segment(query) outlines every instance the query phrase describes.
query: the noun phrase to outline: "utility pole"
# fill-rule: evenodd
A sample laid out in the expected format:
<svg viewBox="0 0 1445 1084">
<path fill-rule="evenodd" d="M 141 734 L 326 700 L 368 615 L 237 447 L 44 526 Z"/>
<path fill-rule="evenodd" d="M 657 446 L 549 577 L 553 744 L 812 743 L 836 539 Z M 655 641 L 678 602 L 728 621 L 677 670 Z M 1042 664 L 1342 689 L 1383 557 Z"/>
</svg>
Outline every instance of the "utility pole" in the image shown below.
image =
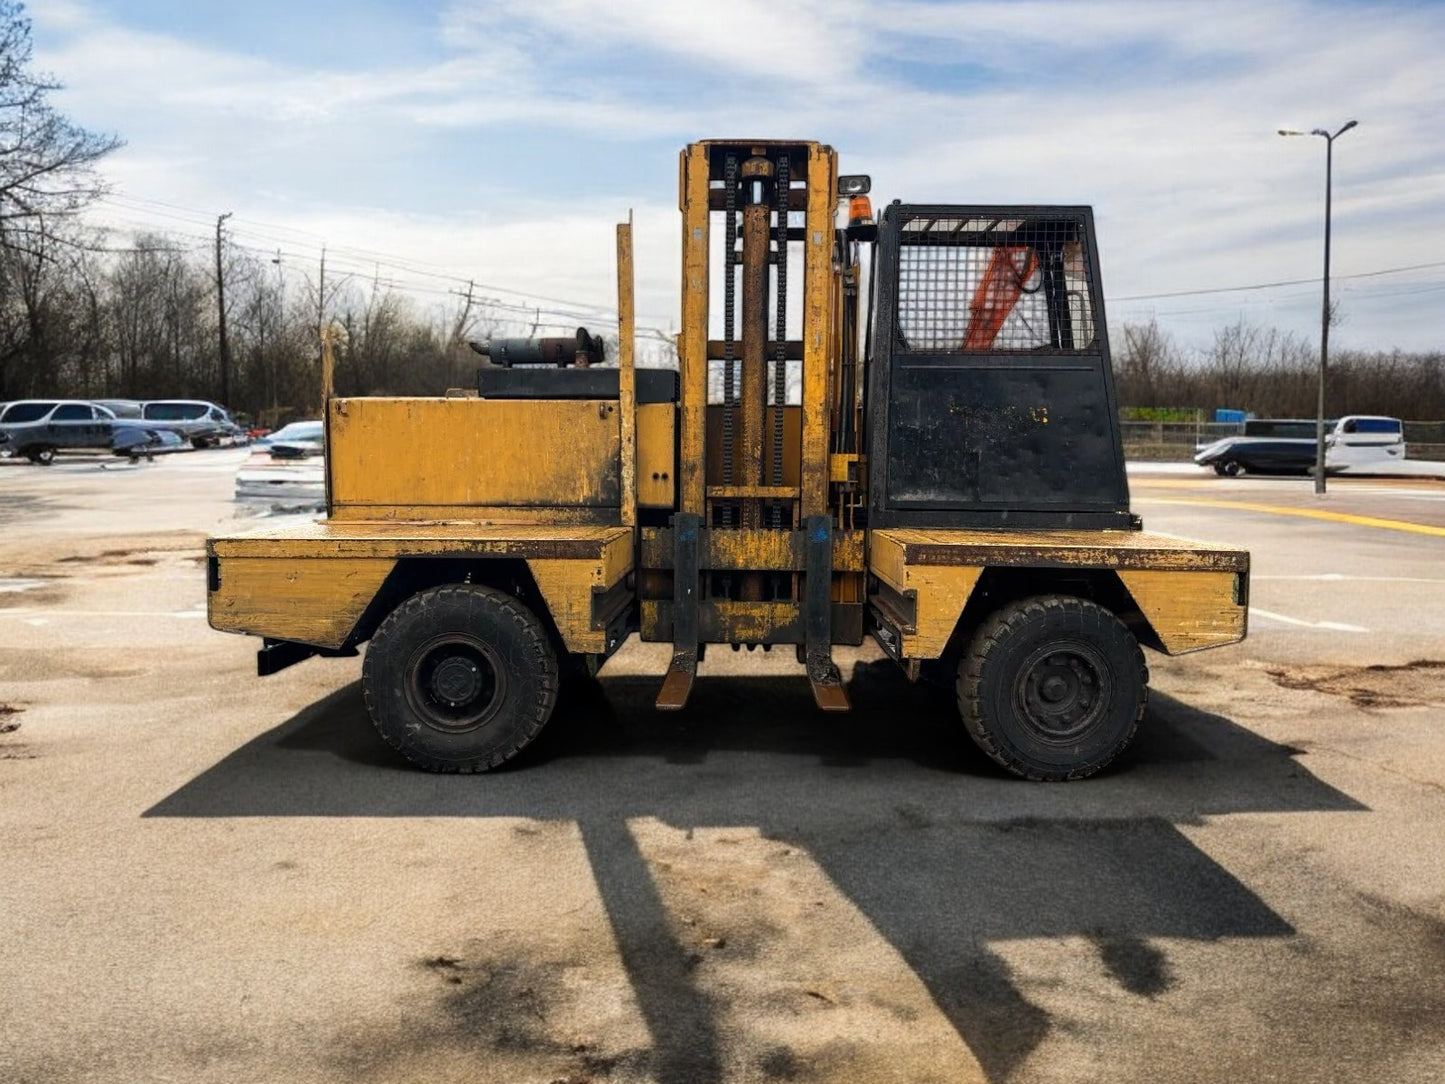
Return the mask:
<svg viewBox="0 0 1445 1084">
<path fill-rule="evenodd" d="M 1334 140 L 1358 124 L 1353 118 L 1333 133 L 1317 127 L 1308 134 L 1324 138 L 1327 144 L 1324 237 L 1323 286 L 1320 357 L 1317 396 L 1315 484 L 1315 494 L 1322 496 L 1326 493 L 1325 393 L 1328 365 L 1329 330 L 1332 316 L 1330 302 L 1330 271 L 1332 176 L 1332 153 Z M 1294 129 L 1278 129 L 1281 136 L 1304 135 L 1304 132 Z"/>
<path fill-rule="evenodd" d="M 286 337 L 285 282 L 282 264 L 282 250 L 278 247 L 273 263 L 277 273 L 278 303 L 278 322 L 275 347 L 279 347 Z M 277 361 L 274 347 L 267 366 L 269 389 L 269 400 L 272 413 L 276 412 L 278 395 L 276 373 Z"/>
<path fill-rule="evenodd" d="M 464 305 L 454 325 L 448 348 L 448 385 L 456 385 L 456 368 L 459 360 L 458 356 L 464 345 L 464 338 L 474 301 L 475 280 L 469 280 Z"/>
<path fill-rule="evenodd" d="M 220 400 L 223 406 L 230 407 L 230 360 L 226 321 L 226 308 L 224 294 L 224 279 L 222 255 L 223 237 L 223 222 L 233 214 L 226 212 L 218 216 L 216 227 L 216 280 L 218 305 Z"/>
<path fill-rule="evenodd" d="M 325 328 L 325 280 L 326 258 L 326 248 L 324 243 L 321 250 L 318 292 L 318 316 L 317 329 L 318 341 L 321 337 Z"/>
</svg>

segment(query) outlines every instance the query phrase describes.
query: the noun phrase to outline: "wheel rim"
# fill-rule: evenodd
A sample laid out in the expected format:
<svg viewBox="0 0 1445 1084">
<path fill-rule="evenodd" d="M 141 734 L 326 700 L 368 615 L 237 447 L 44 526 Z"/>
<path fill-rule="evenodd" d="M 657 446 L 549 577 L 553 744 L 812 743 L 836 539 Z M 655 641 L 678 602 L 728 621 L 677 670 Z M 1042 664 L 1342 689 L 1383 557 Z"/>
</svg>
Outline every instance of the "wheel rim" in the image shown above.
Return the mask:
<svg viewBox="0 0 1445 1084">
<path fill-rule="evenodd" d="M 1110 673 L 1103 656 L 1085 643 L 1061 642 L 1044 646 L 1033 653 L 1021 668 L 1015 689 L 1015 699 L 1019 714 L 1036 738 L 1048 744 L 1065 745 L 1074 743 L 1105 715 L 1112 692 Z"/>
<path fill-rule="evenodd" d="M 484 726 L 497 712 L 505 698 L 506 684 L 505 670 L 498 655 L 490 645 L 475 637 L 461 634 L 449 634 L 432 638 L 418 647 L 408 659 L 404 685 L 407 698 L 414 711 L 429 727 L 448 733 L 462 733 Z"/>
</svg>

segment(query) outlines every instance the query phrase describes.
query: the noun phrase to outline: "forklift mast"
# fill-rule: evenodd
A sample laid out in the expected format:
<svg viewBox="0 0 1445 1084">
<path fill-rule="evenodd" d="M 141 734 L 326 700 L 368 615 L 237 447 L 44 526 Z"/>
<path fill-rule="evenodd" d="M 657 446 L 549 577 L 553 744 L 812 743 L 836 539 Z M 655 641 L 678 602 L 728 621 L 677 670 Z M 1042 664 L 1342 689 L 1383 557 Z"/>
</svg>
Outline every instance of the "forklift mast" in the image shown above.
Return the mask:
<svg viewBox="0 0 1445 1084">
<path fill-rule="evenodd" d="M 829 645 L 862 640 L 863 541 L 850 516 L 863 498 L 844 461 L 841 485 L 832 485 L 834 439 L 842 415 L 856 412 L 856 403 L 839 403 L 844 271 L 834 224 L 838 198 L 837 156 L 832 148 L 813 142 L 713 141 L 691 144 L 681 155 L 683 266 L 677 511 L 670 524 L 672 587 L 670 607 L 653 605 L 641 631 L 646 639 L 672 639 L 675 653 L 657 705 L 668 710 L 684 706 L 705 643 L 797 644 L 820 708 L 845 711 L 847 703 Z M 710 336 L 711 300 L 721 293 L 721 338 Z M 789 403 L 789 363 L 797 365 L 798 402 Z M 789 304 L 790 276 L 802 278 L 801 304 Z M 801 313 L 797 326 L 789 326 L 790 309 Z M 834 628 L 835 602 L 844 627 Z"/>
</svg>

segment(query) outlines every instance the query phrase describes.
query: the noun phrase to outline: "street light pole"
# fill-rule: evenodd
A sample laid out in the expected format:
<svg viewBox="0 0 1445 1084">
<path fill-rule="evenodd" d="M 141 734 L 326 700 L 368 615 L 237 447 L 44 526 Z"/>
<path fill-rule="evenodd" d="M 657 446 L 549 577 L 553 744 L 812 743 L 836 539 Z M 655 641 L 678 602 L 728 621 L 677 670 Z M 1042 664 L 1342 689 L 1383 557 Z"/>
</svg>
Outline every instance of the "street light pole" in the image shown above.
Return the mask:
<svg viewBox="0 0 1445 1084">
<path fill-rule="evenodd" d="M 1331 313 L 1330 304 L 1330 275 L 1332 196 L 1332 153 L 1334 140 L 1358 124 L 1357 120 L 1350 120 L 1333 133 L 1316 127 L 1309 134 L 1325 138 L 1327 145 L 1322 316 L 1316 428 L 1315 494 L 1324 495 L 1326 491 L 1325 456 L 1325 394 L 1328 365 L 1328 342 Z M 1280 136 L 1295 136 L 1307 134 L 1302 131 L 1291 129 L 1279 129 Z"/>
</svg>

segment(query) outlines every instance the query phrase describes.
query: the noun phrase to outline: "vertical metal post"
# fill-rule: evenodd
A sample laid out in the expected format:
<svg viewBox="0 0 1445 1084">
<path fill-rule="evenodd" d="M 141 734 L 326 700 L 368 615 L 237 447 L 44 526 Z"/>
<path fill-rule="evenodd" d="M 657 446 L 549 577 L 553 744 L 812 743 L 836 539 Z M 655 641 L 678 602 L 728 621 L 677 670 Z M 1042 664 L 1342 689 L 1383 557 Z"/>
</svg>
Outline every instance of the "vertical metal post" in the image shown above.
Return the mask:
<svg viewBox="0 0 1445 1084">
<path fill-rule="evenodd" d="M 230 355 L 226 319 L 225 288 L 223 264 L 223 222 L 232 215 L 232 211 L 220 214 L 217 220 L 215 253 L 218 312 L 220 401 L 223 406 L 230 407 Z"/>
<path fill-rule="evenodd" d="M 635 339 L 633 255 L 631 213 L 628 222 L 617 226 L 618 296 L 619 306 L 619 399 L 621 504 L 620 519 L 623 526 L 635 527 L 637 502 L 636 485 L 636 448 Z"/>
<path fill-rule="evenodd" d="M 801 509 L 802 518 L 826 514 L 829 460 L 828 348 L 833 330 L 835 293 L 832 273 L 837 192 L 837 157 L 830 147 L 813 147 L 807 163 L 807 207 L 804 247 L 804 265 L 801 459 L 800 463 Z"/>
<path fill-rule="evenodd" d="M 334 351 L 338 328 L 326 326 L 322 328 L 321 339 L 321 403 L 323 427 L 324 494 L 328 518 L 333 514 L 333 444 L 331 434 L 332 422 L 332 404 L 334 396 Z"/>
<path fill-rule="evenodd" d="M 1330 318 L 1330 265 L 1331 243 L 1332 179 L 1332 156 L 1333 136 L 1326 135 L 1327 155 L 1322 317 L 1317 409 L 1315 483 L 1314 490 L 1317 495 L 1326 494 L 1325 394 L 1328 364 L 1328 345 Z"/>
<path fill-rule="evenodd" d="M 709 282 L 709 222 L 708 211 L 709 175 L 708 148 L 702 144 L 691 144 L 683 154 L 681 205 L 683 212 L 683 327 L 679 340 L 681 394 L 679 456 L 679 510 L 704 517 L 705 513 L 708 298 Z"/>
<path fill-rule="evenodd" d="M 1325 411 L 1325 393 L 1328 368 L 1328 345 L 1331 316 L 1330 293 L 1331 226 L 1332 222 L 1332 153 L 1334 140 L 1357 125 L 1358 121 L 1351 119 L 1333 133 L 1321 128 L 1312 129 L 1308 134 L 1323 137 L 1327 142 L 1324 254 L 1319 377 L 1316 426 L 1315 494 L 1322 495 L 1326 492 L 1325 469 L 1326 446 L 1324 429 Z M 1304 136 L 1304 131 L 1291 128 L 1280 128 L 1277 134 L 1287 137 Z"/>
</svg>

